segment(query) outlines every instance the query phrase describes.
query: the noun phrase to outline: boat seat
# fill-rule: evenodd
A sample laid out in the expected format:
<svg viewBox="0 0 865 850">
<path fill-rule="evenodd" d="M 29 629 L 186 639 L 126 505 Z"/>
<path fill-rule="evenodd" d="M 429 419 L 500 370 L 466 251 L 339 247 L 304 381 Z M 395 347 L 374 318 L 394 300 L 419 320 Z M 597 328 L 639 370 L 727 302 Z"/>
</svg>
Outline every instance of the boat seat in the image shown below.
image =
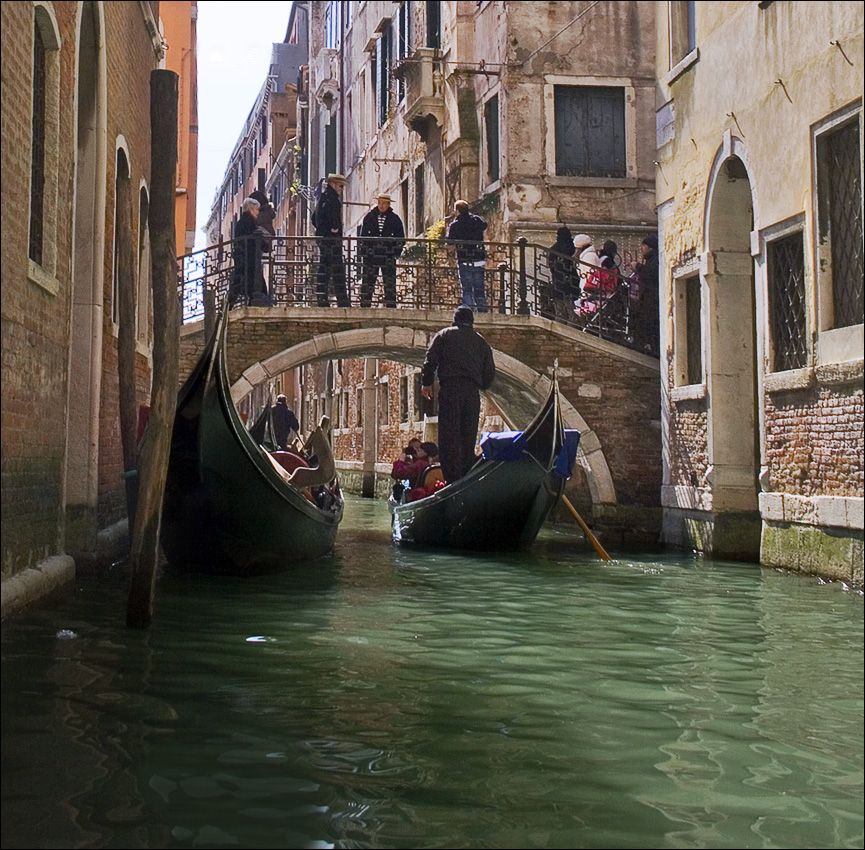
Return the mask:
<svg viewBox="0 0 865 850">
<path fill-rule="evenodd" d="M 440 481 L 444 481 L 444 477 L 440 464 L 432 464 L 423 471 L 418 482 L 418 486 L 425 489 L 429 489 L 436 483 Z"/>
<path fill-rule="evenodd" d="M 289 482 L 292 486 L 302 489 L 327 484 L 335 477 L 336 471 L 331 445 L 323 429 L 319 426 L 310 436 L 307 446 L 316 457 L 318 462 L 316 467 L 298 467 L 290 475 Z"/>
<path fill-rule="evenodd" d="M 309 465 L 305 458 L 295 452 L 281 451 L 275 451 L 271 453 L 273 457 L 288 473 L 292 473 L 299 468 L 308 468 Z"/>
</svg>

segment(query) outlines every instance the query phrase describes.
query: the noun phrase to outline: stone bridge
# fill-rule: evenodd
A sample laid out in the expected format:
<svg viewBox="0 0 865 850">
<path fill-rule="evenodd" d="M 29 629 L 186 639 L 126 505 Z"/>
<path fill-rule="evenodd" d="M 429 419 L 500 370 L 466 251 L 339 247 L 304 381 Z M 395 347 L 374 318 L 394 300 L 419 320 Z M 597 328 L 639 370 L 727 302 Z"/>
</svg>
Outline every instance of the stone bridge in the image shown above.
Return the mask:
<svg viewBox="0 0 865 850">
<path fill-rule="evenodd" d="M 488 395 L 518 428 L 527 425 L 546 395 L 554 362 L 558 359 L 566 426 L 582 431 L 579 457 L 589 492 L 573 499 L 586 504 L 589 495 L 595 520 L 623 528 L 637 523 L 651 536 L 660 521 L 660 494 L 662 478 L 659 363 L 656 359 L 539 316 L 477 314 L 475 326 L 493 348 L 498 375 Z M 262 308 L 248 307 L 231 311 L 227 349 L 233 396 L 236 403 L 259 384 L 286 371 L 314 361 L 371 357 L 420 366 L 432 334 L 451 323 L 452 311 L 438 310 L 287 307 Z M 181 333 L 181 379 L 190 372 L 204 344 L 203 322 L 184 324 Z"/>
</svg>

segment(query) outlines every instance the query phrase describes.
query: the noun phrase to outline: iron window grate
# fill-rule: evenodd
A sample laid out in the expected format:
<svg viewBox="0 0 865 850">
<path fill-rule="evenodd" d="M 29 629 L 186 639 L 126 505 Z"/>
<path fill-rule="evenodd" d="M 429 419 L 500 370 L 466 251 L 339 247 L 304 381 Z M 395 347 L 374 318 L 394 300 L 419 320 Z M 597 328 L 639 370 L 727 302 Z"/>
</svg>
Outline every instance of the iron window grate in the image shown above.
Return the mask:
<svg viewBox="0 0 865 850">
<path fill-rule="evenodd" d="M 829 215 L 831 250 L 834 314 L 834 327 L 844 327 L 863 323 L 863 250 L 862 197 L 859 132 L 858 121 L 846 125 L 826 138 L 826 160 L 828 167 L 826 186 L 829 193 Z"/>
<path fill-rule="evenodd" d="M 686 340 L 687 362 L 687 382 L 692 385 L 702 383 L 703 379 L 702 352 L 701 305 L 701 288 L 699 276 L 692 276 L 685 281 L 686 293 Z"/>
<path fill-rule="evenodd" d="M 773 366 L 774 371 L 784 371 L 801 368 L 807 364 L 805 283 L 803 239 L 802 232 L 770 242 L 768 246 L 770 327 L 774 351 Z"/>
</svg>

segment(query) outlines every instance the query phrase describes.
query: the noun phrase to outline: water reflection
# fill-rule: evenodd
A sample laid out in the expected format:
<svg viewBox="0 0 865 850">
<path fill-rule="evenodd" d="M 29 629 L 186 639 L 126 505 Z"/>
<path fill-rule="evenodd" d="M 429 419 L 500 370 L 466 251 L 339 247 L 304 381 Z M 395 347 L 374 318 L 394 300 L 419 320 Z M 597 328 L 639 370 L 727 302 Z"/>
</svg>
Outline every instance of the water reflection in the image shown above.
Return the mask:
<svg viewBox="0 0 865 850">
<path fill-rule="evenodd" d="M 75 596 L 3 625 L 3 845 L 23 847 L 370 847 L 646 847 L 853 847 L 862 845 L 862 597 L 834 586 L 738 564 L 636 558 L 601 565 L 564 531 L 545 532 L 532 554 L 482 558 L 391 547 L 382 503 L 350 502 L 334 555 L 292 573 L 251 580 L 168 575 L 161 579 L 155 623 L 146 636 L 122 628 L 124 581 L 84 582 Z"/>
</svg>

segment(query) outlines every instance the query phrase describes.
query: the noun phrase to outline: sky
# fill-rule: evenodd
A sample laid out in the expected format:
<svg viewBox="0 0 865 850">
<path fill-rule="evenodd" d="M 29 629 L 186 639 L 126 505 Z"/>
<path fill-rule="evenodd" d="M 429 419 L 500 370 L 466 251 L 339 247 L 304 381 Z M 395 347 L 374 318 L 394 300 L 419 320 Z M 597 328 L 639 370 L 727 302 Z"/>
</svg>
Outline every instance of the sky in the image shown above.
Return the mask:
<svg viewBox="0 0 865 850">
<path fill-rule="evenodd" d="M 196 250 L 202 249 L 207 241 L 201 230 L 207 219 L 214 196 L 221 183 L 231 153 L 268 71 L 273 43 L 284 41 L 292 2 L 284 0 L 233 2 L 229 0 L 199 0 L 197 28 L 198 48 L 198 105 L 199 133 L 196 226 Z"/>
</svg>

